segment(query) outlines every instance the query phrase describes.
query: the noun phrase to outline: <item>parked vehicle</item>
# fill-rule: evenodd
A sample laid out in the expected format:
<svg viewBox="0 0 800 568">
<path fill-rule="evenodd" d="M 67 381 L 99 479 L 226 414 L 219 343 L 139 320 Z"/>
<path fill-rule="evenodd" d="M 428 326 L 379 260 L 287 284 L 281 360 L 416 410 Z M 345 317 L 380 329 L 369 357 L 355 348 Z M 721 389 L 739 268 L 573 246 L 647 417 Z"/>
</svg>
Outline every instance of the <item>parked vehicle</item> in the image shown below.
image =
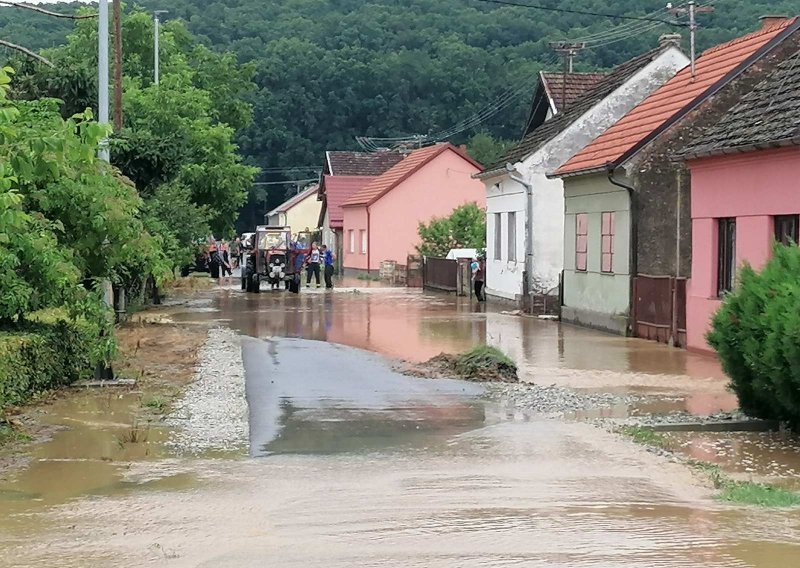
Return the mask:
<svg viewBox="0 0 800 568">
<path fill-rule="evenodd" d="M 209 255 L 207 249 L 204 247 L 199 247 L 195 255 L 195 259 L 193 263 L 181 267 L 181 276 L 186 277 L 195 272 L 201 272 L 208 273 L 210 272 L 209 261 Z"/>
</svg>

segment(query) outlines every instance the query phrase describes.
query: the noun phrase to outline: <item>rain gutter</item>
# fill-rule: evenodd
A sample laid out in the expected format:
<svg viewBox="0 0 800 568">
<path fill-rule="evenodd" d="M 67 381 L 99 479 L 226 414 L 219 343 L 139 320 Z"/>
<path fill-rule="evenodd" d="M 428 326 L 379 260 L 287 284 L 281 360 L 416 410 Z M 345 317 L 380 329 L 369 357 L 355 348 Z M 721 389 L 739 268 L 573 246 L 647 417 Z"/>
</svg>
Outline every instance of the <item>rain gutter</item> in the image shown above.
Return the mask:
<svg viewBox="0 0 800 568">
<path fill-rule="evenodd" d="M 523 186 L 525 190 L 526 196 L 525 265 L 525 275 L 523 283 L 523 294 L 526 304 L 526 312 L 532 307 L 532 303 L 533 259 L 532 245 L 533 235 L 533 186 L 521 177 L 514 174 L 518 172 L 513 164 L 507 163 L 506 167 L 509 178 L 513 181 Z"/>
<path fill-rule="evenodd" d="M 635 330 L 635 316 L 633 308 L 634 302 L 634 279 L 638 272 L 637 252 L 638 244 L 638 227 L 636 211 L 637 207 L 637 200 L 636 191 L 634 187 L 614 178 L 617 167 L 610 163 L 607 168 L 607 177 L 609 182 L 613 185 L 626 190 L 629 197 L 629 264 L 629 330 Z"/>
</svg>

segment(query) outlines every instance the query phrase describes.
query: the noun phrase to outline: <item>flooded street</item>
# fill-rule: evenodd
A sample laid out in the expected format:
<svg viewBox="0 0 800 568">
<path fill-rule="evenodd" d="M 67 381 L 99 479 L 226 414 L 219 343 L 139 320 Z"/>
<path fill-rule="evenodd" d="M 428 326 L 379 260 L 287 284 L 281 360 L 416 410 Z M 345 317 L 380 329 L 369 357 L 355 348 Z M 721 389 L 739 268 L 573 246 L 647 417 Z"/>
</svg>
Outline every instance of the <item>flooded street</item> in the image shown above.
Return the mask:
<svg viewBox="0 0 800 568">
<path fill-rule="evenodd" d="M 518 363 L 522 380 L 591 392 L 657 396 L 668 401 L 622 404 L 593 412 L 622 417 L 660 407 L 707 415 L 737 406 L 715 361 L 673 348 L 509 314 L 456 297 L 377 287 L 323 293 L 243 295 L 236 290 L 210 292 L 164 310 L 164 317 L 185 326 L 213 323 L 209 346 L 201 352 L 199 379 L 187 389 L 177 418 L 146 429 L 146 439 L 129 442 L 141 404 L 135 394 L 96 391 L 59 401 L 48 412 L 53 424 L 72 425 L 36 448 L 29 464 L 0 481 L 0 567 L 22 566 L 331 567 L 714 567 L 791 567 L 800 557 L 800 511 L 736 507 L 715 501 L 708 485 L 687 467 L 583 421 L 510 411 L 474 382 L 412 378 L 395 372 L 396 359 L 422 362 L 442 352 L 459 353 L 484 342 L 501 348 Z M 695 435 L 675 436 L 674 443 L 695 457 L 714 453 L 721 460 L 765 451 L 749 433 L 727 446 Z M 792 477 L 800 466 L 788 440 L 772 439 L 774 471 Z M 237 425 L 246 393 L 246 428 Z"/>
</svg>

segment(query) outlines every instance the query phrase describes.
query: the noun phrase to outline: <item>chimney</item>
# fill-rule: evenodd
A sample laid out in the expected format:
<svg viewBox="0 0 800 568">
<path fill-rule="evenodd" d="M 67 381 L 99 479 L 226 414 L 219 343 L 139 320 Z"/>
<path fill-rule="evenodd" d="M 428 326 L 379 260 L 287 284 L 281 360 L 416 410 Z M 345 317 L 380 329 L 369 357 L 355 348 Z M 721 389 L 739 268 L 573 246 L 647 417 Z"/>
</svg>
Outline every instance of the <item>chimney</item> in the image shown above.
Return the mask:
<svg viewBox="0 0 800 568">
<path fill-rule="evenodd" d="M 759 18 L 762 24 L 761 30 L 767 29 L 779 24 L 783 23 L 791 17 L 783 15 L 764 15 Z"/>
<path fill-rule="evenodd" d="M 680 34 L 664 34 L 659 37 L 659 47 L 666 48 L 672 46 L 680 48 L 681 41 L 682 37 Z"/>
</svg>

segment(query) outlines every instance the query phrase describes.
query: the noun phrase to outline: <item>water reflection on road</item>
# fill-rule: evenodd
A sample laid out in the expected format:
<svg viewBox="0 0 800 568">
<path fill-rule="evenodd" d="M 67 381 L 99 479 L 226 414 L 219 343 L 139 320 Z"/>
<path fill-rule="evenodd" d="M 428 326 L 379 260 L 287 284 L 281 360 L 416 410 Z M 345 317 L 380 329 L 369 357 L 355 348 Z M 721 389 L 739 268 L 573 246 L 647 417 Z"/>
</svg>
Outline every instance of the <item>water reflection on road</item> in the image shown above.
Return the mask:
<svg viewBox="0 0 800 568">
<path fill-rule="evenodd" d="M 268 292 L 257 295 L 246 295 L 231 291 L 215 296 L 209 303 L 210 311 L 175 314 L 178 319 L 219 319 L 242 333 L 256 338 L 283 337 L 319 340 L 365 349 L 393 358 L 424 361 L 442 352 L 457 353 L 483 343 L 499 347 L 517 361 L 522 378 L 541 384 L 556 384 L 573 388 L 611 392 L 639 392 L 684 396 L 682 408 L 696 414 L 711 414 L 736 407 L 735 397 L 726 390 L 726 380 L 717 362 L 712 358 L 644 340 L 622 338 L 578 327 L 504 313 L 501 307 L 480 305 L 468 299 L 451 295 L 424 293 L 416 290 L 372 288 L 355 292 L 338 290 L 334 294 L 319 290 L 304 291 L 298 295 Z"/>
<path fill-rule="evenodd" d="M 454 297 L 378 288 L 356 292 L 245 295 L 230 289 L 167 310 L 171 318 L 184 322 L 217 320 L 242 333 L 250 418 L 251 459 L 178 458 L 156 443 L 154 455 L 116 455 L 107 434 L 81 450 L 90 482 L 51 498 L 60 479 L 22 472 L 0 490 L 0 511 L 7 516 L 0 533 L 0 566 L 139 566 L 147 564 L 181 567 L 391 567 L 720 568 L 785 568 L 800 556 L 800 511 L 735 510 L 715 502 L 687 469 L 589 424 L 524 416 L 496 417 L 478 385 L 455 381 L 415 379 L 396 374 L 384 356 L 422 361 L 443 351 L 459 352 L 484 342 L 501 347 L 518 361 L 525 379 L 586 389 L 676 393 L 700 413 L 727 405 L 723 378 L 713 361 L 663 346 L 507 314 Z M 130 403 L 121 399 L 105 409 L 81 408 L 83 423 L 95 425 L 118 413 L 106 433 L 129 422 Z"/>
</svg>

